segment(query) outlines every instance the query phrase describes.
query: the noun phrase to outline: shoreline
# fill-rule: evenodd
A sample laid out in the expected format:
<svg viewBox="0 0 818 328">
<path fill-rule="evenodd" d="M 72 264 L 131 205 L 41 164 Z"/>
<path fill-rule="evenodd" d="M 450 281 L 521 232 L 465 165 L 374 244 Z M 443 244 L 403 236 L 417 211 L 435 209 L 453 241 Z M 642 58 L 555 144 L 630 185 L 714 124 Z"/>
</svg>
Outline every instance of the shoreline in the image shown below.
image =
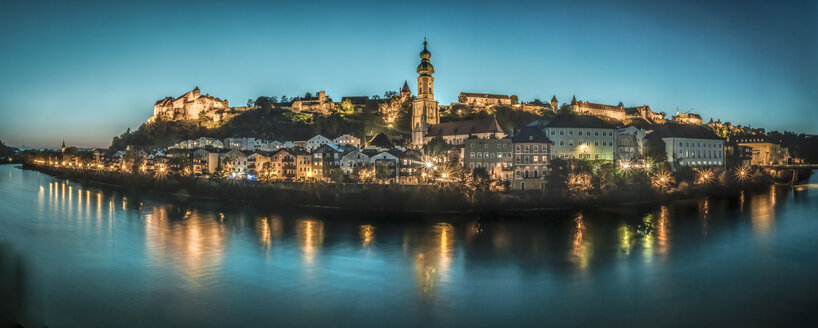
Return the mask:
<svg viewBox="0 0 818 328">
<path fill-rule="evenodd" d="M 262 207 L 301 208 L 393 213 L 452 214 L 541 212 L 592 209 L 611 207 L 656 205 L 671 201 L 689 201 L 712 197 L 736 197 L 743 191 L 759 191 L 777 185 L 772 183 L 746 184 L 742 186 L 703 186 L 690 189 L 686 192 L 665 193 L 653 189 L 648 192 L 633 190 L 576 198 L 569 196 L 567 190 L 557 193 L 485 192 L 466 195 L 453 188 L 430 185 L 405 185 L 306 183 L 277 182 L 271 183 L 221 182 L 192 177 L 168 176 L 160 177 L 67 169 L 57 169 L 24 163 L 20 168 L 40 172 L 54 177 L 124 189 L 129 192 L 152 194 L 156 193 L 179 198 L 190 198 L 207 201 L 228 202 L 236 204 L 249 204 Z M 376 204 L 390 204 L 385 207 Z"/>
</svg>

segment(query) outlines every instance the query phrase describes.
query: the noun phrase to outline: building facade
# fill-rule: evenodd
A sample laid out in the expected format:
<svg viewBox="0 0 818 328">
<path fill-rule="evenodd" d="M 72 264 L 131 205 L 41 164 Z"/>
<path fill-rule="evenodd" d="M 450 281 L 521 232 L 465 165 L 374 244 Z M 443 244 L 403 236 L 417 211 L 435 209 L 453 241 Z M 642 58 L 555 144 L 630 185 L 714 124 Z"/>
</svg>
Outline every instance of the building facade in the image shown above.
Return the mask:
<svg viewBox="0 0 818 328">
<path fill-rule="evenodd" d="M 668 162 L 672 164 L 675 169 L 679 167 L 722 167 L 725 165 L 724 152 L 724 140 L 719 137 L 706 127 L 686 124 L 668 123 L 657 127 L 653 132 L 649 134 L 649 138 L 660 138 L 664 143 Z"/>
<path fill-rule="evenodd" d="M 545 179 L 549 170 L 551 142 L 540 128 L 528 126 L 521 129 L 511 140 L 513 147 L 513 167 L 514 173 L 511 185 L 512 190 L 528 191 L 533 190 L 545 190 Z"/>
<path fill-rule="evenodd" d="M 474 137 L 465 139 L 464 146 L 463 162 L 465 167 L 471 170 L 478 169 L 485 169 L 491 178 L 506 181 L 510 180 L 513 167 L 513 147 L 509 138 L 481 138 Z"/>
<path fill-rule="evenodd" d="M 552 143 L 550 154 L 551 158 L 572 159 L 605 160 L 614 161 L 616 131 L 615 127 L 594 116 L 561 114 L 548 121 L 540 120 L 528 125 L 535 126 L 541 129 Z"/>
</svg>

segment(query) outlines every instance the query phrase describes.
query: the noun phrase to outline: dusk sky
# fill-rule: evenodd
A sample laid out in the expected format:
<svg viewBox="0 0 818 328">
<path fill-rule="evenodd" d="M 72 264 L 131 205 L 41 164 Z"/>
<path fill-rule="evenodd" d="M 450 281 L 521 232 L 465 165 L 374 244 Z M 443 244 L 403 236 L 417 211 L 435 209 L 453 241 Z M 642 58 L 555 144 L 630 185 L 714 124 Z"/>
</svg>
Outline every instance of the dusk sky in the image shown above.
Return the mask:
<svg viewBox="0 0 818 328">
<path fill-rule="evenodd" d="M 446 106 L 462 91 L 515 94 L 522 100 L 558 98 L 561 104 L 576 99 L 609 104 L 650 105 L 654 111 L 700 113 L 706 122 L 712 117 L 765 129 L 818 133 L 818 1 L 771 1 L 754 3 L 699 1 L 662 4 L 658 1 L 559 3 L 496 1 L 482 2 L 437 2 L 401 1 L 390 5 L 374 1 L 368 3 L 295 1 L 278 3 L 197 1 L 175 4 L 145 1 L 123 3 L 108 1 L 79 3 L 5 0 L 0 13 L 0 135 L 5 144 L 54 147 L 64 138 L 69 145 L 108 147 L 112 137 L 129 128 L 136 129 L 152 114 L 154 101 L 167 96 L 177 97 L 198 85 L 204 92 L 230 101 L 231 106 L 241 106 L 256 96 L 293 96 L 324 90 L 337 102 L 342 96 L 377 95 L 399 88 L 406 79 L 416 93 L 416 69 L 424 35 L 428 37 L 435 73 L 435 95 Z"/>
</svg>

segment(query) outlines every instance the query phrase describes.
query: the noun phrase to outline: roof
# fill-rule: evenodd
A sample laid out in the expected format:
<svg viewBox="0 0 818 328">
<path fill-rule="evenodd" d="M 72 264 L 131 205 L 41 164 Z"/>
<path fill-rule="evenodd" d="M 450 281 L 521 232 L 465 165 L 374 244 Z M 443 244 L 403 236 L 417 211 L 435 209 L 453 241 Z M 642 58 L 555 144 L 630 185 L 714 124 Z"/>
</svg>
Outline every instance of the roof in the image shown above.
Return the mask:
<svg viewBox="0 0 818 328">
<path fill-rule="evenodd" d="M 489 133 L 505 133 L 497 121 L 493 116 L 488 118 L 462 121 L 450 122 L 430 125 L 426 136 L 434 137 L 439 136 L 461 135 L 466 134 Z"/>
<path fill-rule="evenodd" d="M 526 126 L 521 129 L 511 140 L 514 143 L 524 143 L 528 142 L 535 143 L 552 143 L 543 132 L 542 130 L 536 127 L 532 126 Z"/>
<path fill-rule="evenodd" d="M 700 139 L 706 139 L 723 140 L 712 132 L 709 128 L 702 126 L 671 123 L 658 125 L 650 135 L 661 138 L 677 138 Z"/>
<path fill-rule="evenodd" d="M 510 99 L 511 98 L 507 95 L 491 94 L 475 93 L 471 93 L 461 92 L 460 95 L 462 97 L 466 97 L 487 98 L 506 99 Z"/>
<path fill-rule="evenodd" d="M 383 148 L 390 148 L 392 147 L 392 143 L 390 139 L 383 133 L 381 132 L 376 135 L 371 139 L 369 140 L 368 145 L 371 146 L 375 146 Z"/>
<path fill-rule="evenodd" d="M 405 80 L 404 84 L 401 90 L 401 92 L 411 92 L 408 85 L 408 82 Z"/>
<path fill-rule="evenodd" d="M 552 95 L 551 102 L 558 102 L 558 101 L 555 95 L 553 97 Z"/>
<path fill-rule="evenodd" d="M 584 115 L 560 114 L 555 117 L 546 123 L 544 124 L 548 127 L 559 127 L 582 128 L 614 129 L 615 127 L 601 119 L 594 116 Z"/>
</svg>

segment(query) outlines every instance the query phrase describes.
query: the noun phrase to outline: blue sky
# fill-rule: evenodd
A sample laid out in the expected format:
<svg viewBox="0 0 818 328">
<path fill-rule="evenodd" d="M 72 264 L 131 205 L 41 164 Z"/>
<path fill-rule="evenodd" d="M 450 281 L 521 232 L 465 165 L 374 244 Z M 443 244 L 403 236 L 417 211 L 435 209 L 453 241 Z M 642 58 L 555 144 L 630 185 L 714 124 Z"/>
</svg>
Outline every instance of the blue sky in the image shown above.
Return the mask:
<svg viewBox="0 0 818 328">
<path fill-rule="evenodd" d="M 56 146 L 63 139 L 77 146 L 109 146 L 111 138 L 129 127 L 135 129 L 151 115 L 154 101 L 166 96 L 178 96 L 195 86 L 236 106 L 260 95 L 293 96 L 325 89 L 334 100 L 347 95 L 381 95 L 388 90 L 397 90 L 406 79 L 414 92 L 422 38 L 426 34 L 436 71 L 436 97 L 444 104 L 455 101 L 460 91 L 518 94 L 521 100 L 558 98 L 561 103 L 576 95 L 578 99 L 610 104 L 649 105 L 656 111 L 674 112 L 676 107 L 727 121 L 772 129 L 818 133 L 818 28 L 818 4 L 814 1 L 745 2 L 687 1 L 664 3 L 659 1 L 593 2 L 516 2 L 512 1 L 468 2 L 263 2 L 78 2 L 17 1 L 1 5 L 0 21 L 0 139 L 11 145 Z"/>
</svg>

